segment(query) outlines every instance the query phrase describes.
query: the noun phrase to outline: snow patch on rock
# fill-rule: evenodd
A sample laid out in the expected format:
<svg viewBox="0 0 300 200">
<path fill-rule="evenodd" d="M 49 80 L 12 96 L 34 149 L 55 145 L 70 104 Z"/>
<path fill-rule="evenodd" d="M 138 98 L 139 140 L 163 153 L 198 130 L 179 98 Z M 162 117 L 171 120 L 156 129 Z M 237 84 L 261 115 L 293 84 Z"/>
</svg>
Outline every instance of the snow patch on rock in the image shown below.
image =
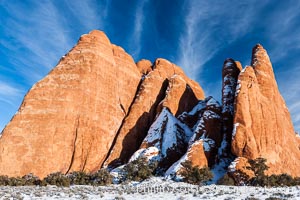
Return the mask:
<svg viewBox="0 0 300 200">
<path fill-rule="evenodd" d="M 215 147 L 215 142 L 214 140 L 209 138 L 204 138 L 206 139 L 201 139 L 199 140 L 203 142 L 203 148 L 205 152 L 207 152 L 211 151 L 211 148 Z"/>
<path fill-rule="evenodd" d="M 236 166 L 239 161 L 239 158 L 237 158 L 232 162 L 231 163 L 228 167 L 228 172 L 235 172 L 236 170 Z"/>
<path fill-rule="evenodd" d="M 234 138 L 236 134 L 237 128 L 240 124 L 239 123 L 235 123 L 233 127 L 232 138 L 233 139 Z"/>
</svg>

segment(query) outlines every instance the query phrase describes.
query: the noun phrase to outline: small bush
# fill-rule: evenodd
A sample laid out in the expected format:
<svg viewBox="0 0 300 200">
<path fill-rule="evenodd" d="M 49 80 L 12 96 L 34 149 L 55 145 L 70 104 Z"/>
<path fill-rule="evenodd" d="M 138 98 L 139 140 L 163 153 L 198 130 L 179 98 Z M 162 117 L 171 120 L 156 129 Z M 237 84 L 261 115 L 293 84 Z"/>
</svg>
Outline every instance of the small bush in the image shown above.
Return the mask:
<svg viewBox="0 0 300 200">
<path fill-rule="evenodd" d="M 39 179 L 39 177 L 35 176 L 35 175 L 31 173 L 27 175 L 25 175 L 21 178 L 23 179 L 26 186 L 32 186 L 34 185 L 45 186 L 48 184 L 44 181 Z"/>
<path fill-rule="evenodd" d="M 249 160 L 249 163 L 251 167 L 248 168 L 250 169 L 254 172 L 255 176 L 264 176 L 265 174 L 264 172 L 270 168 L 266 165 L 266 161 L 268 161 L 264 158 L 258 158 L 254 160 Z"/>
<path fill-rule="evenodd" d="M 50 174 L 42 180 L 41 180 L 36 176 L 32 174 L 29 174 L 22 177 L 16 177 L 0 176 L 0 186 L 31 186 L 35 185 L 40 186 L 46 186 L 47 184 L 52 185 L 67 187 L 71 185 L 107 185 L 112 183 L 112 177 L 109 172 L 105 169 L 101 169 L 95 173 L 91 174 L 76 171 L 71 173 L 67 175 L 63 174 L 60 172 L 52 173 Z"/>
<path fill-rule="evenodd" d="M 235 184 L 235 182 L 233 178 L 231 177 L 226 173 L 222 178 L 218 180 L 217 184 L 219 185 L 223 185 L 234 186 Z"/>
<path fill-rule="evenodd" d="M 149 165 L 147 160 L 145 157 L 141 157 L 131 162 L 124 166 L 124 168 L 123 168 L 125 176 L 125 180 L 140 181 L 144 180 L 152 176 L 156 167 L 156 163 L 155 165 L 154 163 Z"/>
<path fill-rule="evenodd" d="M 105 169 L 101 169 L 95 173 L 91 175 L 91 183 L 94 185 L 98 185 L 96 186 L 100 185 L 100 186 L 112 184 L 113 177 L 112 176 L 109 172 L 109 171 Z"/>
<path fill-rule="evenodd" d="M 73 185 L 90 185 L 91 183 L 90 178 L 91 180 L 91 176 L 88 174 L 82 171 L 75 171 L 71 173 L 66 176 L 70 179 L 70 184 Z"/>
<path fill-rule="evenodd" d="M 9 178 L 10 177 L 1 175 L 0 178 L 0 186 L 7 186 L 9 182 Z"/>
<path fill-rule="evenodd" d="M 65 175 L 60 172 L 57 172 L 55 173 L 50 174 L 44 179 L 48 184 L 53 185 L 67 187 L 71 186 L 70 185 L 70 179 Z"/>
<path fill-rule="evenodd" d="M 184 182 L 187 182 L 193 184 L 200 184 L 207 181 L 212 179 L 213 177 L 213 175 L 211 171 L 207 167 L 203 168 L 200 169 L 198 166 L 192 166 L 192 162 L 190 161 L 186 161 L 181 164 L 183 168 L 180 174 L 183 178 Z"/>
<path fill-rule="evenodd" d="M 9 180 L 8 185 L 11 186 L 25 186 L 25 182 L 27 182 L 25 180 L 19 177 L 10 177 Z"/>
<path fill-rule="evenodd" d="M 298 177 L 294 178 L 287 174 L 273 175 L 269 176 L 265 175 L 265 171 L 269 168 L 266 164 L 267 159 L 262 158 L 258 158 L 254 160 L 249 160 L 250 167 L 247 168 L 253 171 L 255 175 L 256 176 L 252 178 L 245 181 L 246 185 L 257 186 L 271 186 L 269 187 L 278 186 L 293 186 L 300 185 L 300 178 Z M 237 184 L 236 177 L 236 173 L 235 176 L 235 181 Z M 246 175 L 241 172 L 239 173 L 246 176 Z"/>
</svg>

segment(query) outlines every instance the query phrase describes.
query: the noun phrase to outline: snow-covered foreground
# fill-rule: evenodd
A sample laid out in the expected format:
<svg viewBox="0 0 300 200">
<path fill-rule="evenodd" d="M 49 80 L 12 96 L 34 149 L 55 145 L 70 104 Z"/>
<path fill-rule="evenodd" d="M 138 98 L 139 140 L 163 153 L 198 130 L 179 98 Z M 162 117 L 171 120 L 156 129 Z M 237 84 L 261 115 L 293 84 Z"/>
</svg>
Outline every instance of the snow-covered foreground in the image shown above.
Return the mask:
<svg viewBox="0 0 300 200">
<path fill-rule="evenodd" d="M 40 187 L 35 186 L 13 187 L 0 187 L 0 199 L 78 199 L 144 199 L 142 200 L 165 199 L 169 200 L 176 199 L 245 199 L 266 199 L 271 197 L 279 199 L 300 199 L 300 187 L 265 188 L 253 187 L 238 187 L 213 185 L 200 187 L 184 183 L 177 183 L 172 181 L 155 178 L 140 183 L 131 183 L 120 185 L 114 185 L 102 187 L 84 186 L 58 187 L 54 186 Z"/>
</svg>

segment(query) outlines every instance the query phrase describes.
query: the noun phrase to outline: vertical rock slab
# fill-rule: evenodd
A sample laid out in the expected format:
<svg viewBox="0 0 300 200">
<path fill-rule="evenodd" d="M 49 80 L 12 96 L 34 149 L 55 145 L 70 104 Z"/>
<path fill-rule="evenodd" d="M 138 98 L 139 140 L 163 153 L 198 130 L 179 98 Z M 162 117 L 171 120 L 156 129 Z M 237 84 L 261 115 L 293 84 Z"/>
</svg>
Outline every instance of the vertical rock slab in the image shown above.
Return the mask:
<svg viewBox="0 0 300 200">
<path fill-rule="evenodd" d="M 253 49 L 251 66 L 246 67 L 240 74 L 238 80 L 240 85 L 236 92 L 237 96 L 235 102 L 234 128 L 232 136 L 232 153 L 237 156 L 252 159 L 262 157 L 267 159 L 267 164 L 270 168 L 267 174 L 277 174 L 286 173 L 295 176 L 300 176 L 300 154 L 299 145 L 293 127 L 289 111 L 278 89 L 273 70 L 272 65 L 265 49 L 260 45 L 256 45 Z"/>
<path fill-rule="evenodd" d="M 20 176 L 30 173 L 43 177 L 52 172 L 60 171 L 64 173 L 75 171 L 96 171 L 101 166 L 124 117 L 128 111 L 136 92 L 141 76 L 132 58 L 122 48 L 112 45 L 104 33 L 99 31 L 93 31 L 88 34 L 82 36 L 75 47 L 59 61 L 58 65 L 43 79 L 33 86 L 25 97 L 19 110 L 4 130 L 0 142 L 0 174 L 12 176 Z"/>
<path fill-rule="evenodd" d="M 104 166 L 108 166 L 111 168 L 127 163 L 130 158 L 136 150 L 138 150 L 157 114 L 165 107 L 169 109 L 173 114 L 182 112 L 190 109 L 197 104 L 198 100 L 204 98 L 204 94 L 202 88 L 195 82 L 189 79 L 179 67 L 164 59 L 159 58 L 155 61 L 152 71 L 149 70 L 150 65 L 150 61 L 142 60 L 137 63 L 138 67 L 144 75 L 143 80 L 129 113 L 126 117 L 119 131 L 118 135 L 110 153 L 106 160 Z"/>
<path fill-rule="evenodd" d="M 190 111 L 197 103 L 199 99 L 198 98 L 194 92 L 194 91 L 199 92 L 196 88 L 191 88 L 181 75 L 174 74 L 176 75 L 174 75 L 168 79 L 168 88 L 167 88 L 165 97 L 160 103 L 158 108 L 158 112 L 160 112 L 164 107 L 168 107 L 172 113 L 176 116 L 177 116 L 184 112 L 185 111 Z M 205 96 L 201 96 L 201 100 L 203 97 Z"/>
<path fill-rule="evenodd" d="M 145 76 L 132 106 L 130 112 L 126 117 L 119 131 L 115 141 L 109 154 L 104 164 L 105 168 L 107 166 L 113 168 L 123 164 L 127 163 L 129 159 L 132 155 L 139 147 L 146 135 L 149 128 L 153 122 L 156 115 L 156 110 L 159 103 L 164 97 L 168 84 L 166 77 L 161 77 L 157 70 L 153 70 L 146 76 Z"/>
<path fill-rule="evenodd" d="M 160 58 L 155 61 L 154 69 L 157 69 L 161 76 L 167 76 L 169 80 L 170 80 L 171 84 L 169 84 L 168 92 L 167 96 L 162 104 L 161 108 L 164 107 L 168 107 L 175 116 L 179 116 L 183 111 L 188 111 L 192 109 L 197 103 L 196 99 L 200 100 L 205 98 L 204 92 L 200 85 L 196 82 L 187 77 L 181 68 L 165 59 Z M 189 103 L 184 102 L 189 96 Z M 172 74 L 172 76 L 168 76 L 168 75 Z M 177 103 L 172 102 L 173 100 Z"/>
<path fill-rule="evenodd" d="M 224 153 L 228 154 L 230 151 L 232 135 L 233 126 L 234 108 L 235 93 L 236 91 L 238 76 L 241 70 L 241 66 L 239 62 L 236 62 L 232 59 L 226 59 L 223 66 L 222 75 L 222 119 L 223 123 L 222 128 L 224 140 L 226 141 L 226 146 L 224 150 L 225 151 Z"/>
</svg>

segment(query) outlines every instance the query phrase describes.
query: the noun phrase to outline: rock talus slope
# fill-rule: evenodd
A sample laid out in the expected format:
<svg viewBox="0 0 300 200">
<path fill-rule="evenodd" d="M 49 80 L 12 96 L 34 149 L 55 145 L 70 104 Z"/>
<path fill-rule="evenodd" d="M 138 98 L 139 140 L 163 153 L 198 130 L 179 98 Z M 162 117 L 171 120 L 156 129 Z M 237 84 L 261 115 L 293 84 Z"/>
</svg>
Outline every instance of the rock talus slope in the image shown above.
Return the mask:
<svg viewBox="0 0 300 200">
<path fill-rule="evenodd" d="M 278 89 L 273 70 L 272 65 L 265 49 L 260 45 L 256 45 L 253 49 L 251 66 L 247 66 L 239 75 L 236 96 L 233 137 L 231 149 L 233 154 L 239 157 L 243 157 L 249 159 L 254 159 L 260 157 L 266 158 L 269 167 L 268 174 L 277 174 L 286 173 L 295 176 L 300 176 L 300 151 L 296 136 L 288 109 Z"/>
</svg>

